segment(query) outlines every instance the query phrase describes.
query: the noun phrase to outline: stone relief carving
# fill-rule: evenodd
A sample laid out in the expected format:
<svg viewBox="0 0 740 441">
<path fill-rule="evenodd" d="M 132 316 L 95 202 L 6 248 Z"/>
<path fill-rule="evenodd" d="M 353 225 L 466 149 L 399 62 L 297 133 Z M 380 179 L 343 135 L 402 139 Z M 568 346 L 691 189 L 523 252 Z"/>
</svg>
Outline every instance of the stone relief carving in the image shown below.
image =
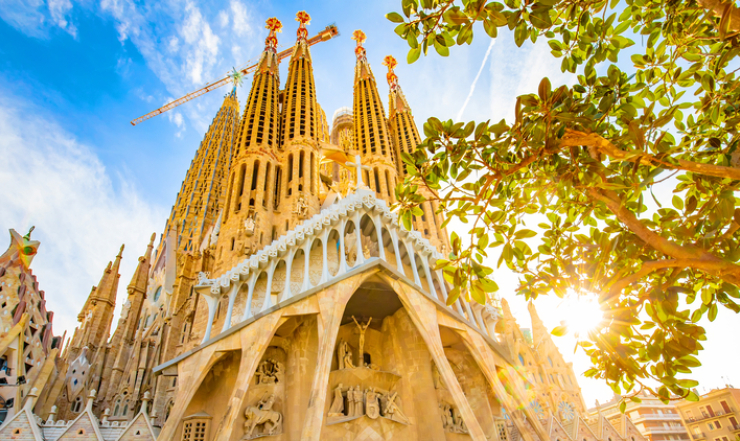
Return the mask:
<svg viewBox="0 0 740 441">
<path fill-rule="evenodd" d="M 357 247 L 356 230 L 351 233 L 347 234 L 345 238 L 346 256 L 347 262 L 350 266 L 354 266 L 357 256 Z M 361 240 L 364 258 L 367 259 L 374 255 L 378 255 L 378 243 L 374 241 L 369 236 L 361 235 Z"/>
<path fill-rule="evenodd" d="M 302 194 L 300 194 L 296 200 L 295 205 L 293 212 L 300 219 L 306 219 L 308 216 L 308 206 Z"/>
<path fill-rule="evenodd" d="M 347 421 L 364 416 L 374 419 L 381 417 L 405 424 L 409 424 L 409 420 L 402 411 L 400 407 L 400 399 L 397 391 L 380 391 L 373 386 L 363 391 L 360 385 L 345 388 L 341 382 L 333 391 L 333 398 L 327 415 L 329 423 Z"/>
<path fill-rule="evenodd" d="M 340 340 L 337 351 L 338 367 L 340 369 L 351 369 L 355 367 L 352 358 L 352 352 L 347 342 L 343 340 Z"/>
<path fill-rule="evenodd" d="M 284 367 L 282 363 L 274 359 L 269 359 L 261 362 L 257 369 L 255 376 L 258 384 L 274 384 L 283 381 Z"/>
<path fill-rule="evenodd" d="M 248 236 L 254 235 L 257 219 L 257 214 L 254 210 L 250 210 L 250 211 L 245 220 L 244 223 L 245 234 Z"/>
<path fill-rule="evenodd" d="M 341 417 L 345 416 L 344 396 L 342 391 L 343 385 L 342 383 L 339 383 L 337 387 L 334 390 L 334 394 L 332 402 L 328 413 L 328 417 Z"/>
<path fill-rule="evenodd" d="M 251 439 L 263 436 L 277 435 L 282 433 L 282 414 L 272 409 L 276 399 L 275 394 L 269 394 L 263 398 L 255 405 L 247 407 L 245 411 L 244 435 L 243 439 Z"/>
<path fill-rule="evenodd" d="M 454 406 L 447 403 L 441 403 L 440 406 L 442 421 L 444 430 L 448 432 L 459 433 L 468 433 L 468 430 L 458 409 Z"/>
</svg>

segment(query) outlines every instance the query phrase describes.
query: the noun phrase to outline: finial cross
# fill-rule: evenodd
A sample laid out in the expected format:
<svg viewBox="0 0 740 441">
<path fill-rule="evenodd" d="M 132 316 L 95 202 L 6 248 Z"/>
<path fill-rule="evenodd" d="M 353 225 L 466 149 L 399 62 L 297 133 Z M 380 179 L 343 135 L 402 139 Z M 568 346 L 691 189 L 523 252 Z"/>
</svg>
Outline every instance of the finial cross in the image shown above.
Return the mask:
<svg viewBox="0 0 740 441">
<path fill-rule="evenodd" d="M 368 166 L 363 166 L 361 162 L 361 155 L 355 155 L 355 162 L 346 162 L 346 165 L 356 168 L 357 178 L 357 183 L 356 185 L 357 189 L 366 188 L 366 186 L 363 181 L 362 176 L 362 170 L 372 170 L 372 168 Z"/>
</svg>

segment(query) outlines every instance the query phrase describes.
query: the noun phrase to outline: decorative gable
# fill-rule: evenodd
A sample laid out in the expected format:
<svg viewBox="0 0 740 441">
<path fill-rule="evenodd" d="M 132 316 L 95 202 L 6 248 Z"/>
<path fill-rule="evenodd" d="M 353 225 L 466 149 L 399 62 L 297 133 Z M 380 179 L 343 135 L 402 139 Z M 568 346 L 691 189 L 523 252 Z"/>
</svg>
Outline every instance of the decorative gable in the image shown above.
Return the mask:
<svg viewBox="0 0 740 441">
<path fill-rule="evenodd" d="M 24 409 L 0 426 L 0 439 L 3 440 L 40 441 L 45 441 L 38 426 L 35 421 L 35 417 L 29 412 Z"/>
</svg>

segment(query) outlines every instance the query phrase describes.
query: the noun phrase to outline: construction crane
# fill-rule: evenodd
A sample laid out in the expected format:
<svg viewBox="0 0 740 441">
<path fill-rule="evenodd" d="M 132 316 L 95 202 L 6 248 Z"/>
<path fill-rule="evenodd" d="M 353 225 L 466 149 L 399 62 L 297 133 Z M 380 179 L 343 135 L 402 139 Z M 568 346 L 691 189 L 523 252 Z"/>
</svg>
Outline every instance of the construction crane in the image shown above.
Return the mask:
<svg viewBox="0 0 740 441">
<path fill-rule="evenodd" d="M 161 114 L 202 95 L 232 82 L 233 75 L 229 75 L 220 80 L 209 84 L 204 87 L 175 100 L 157 109 L 131 121 L 131 124 L 134 126 L 153 117 Z M 336 26 L 332 24 L 328 26 L 313 37 L 308 40 L 308 45 L 312 46 L 320 42 L 327 41 L 340 34 Z M 294 47 L 278 52 L 277 56 L 279 61 L 289 57 L 292 54 Z M 246 75 L 256 70 L 257 64 L 254 64 L 236 72 L 242 75 Z"/>
</svg>

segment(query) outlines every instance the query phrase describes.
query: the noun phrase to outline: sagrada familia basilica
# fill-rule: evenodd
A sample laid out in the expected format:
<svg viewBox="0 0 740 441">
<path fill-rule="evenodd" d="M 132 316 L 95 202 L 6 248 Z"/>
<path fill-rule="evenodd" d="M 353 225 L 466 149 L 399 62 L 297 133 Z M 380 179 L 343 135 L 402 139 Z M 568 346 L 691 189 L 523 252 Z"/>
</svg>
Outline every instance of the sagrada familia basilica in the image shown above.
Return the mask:
<svg viewBox="0 0 740 441">
<path fill-rule="evenodd" d="M 118 290 L 123 247 L 106 269 L 79 312 L 79 325 L 66 344 L 52 333 L 52 317 L 30 265 L 40 243 L 11 230 L 11 244 L 0 260 L 0 440 L 126 440 L 231 441 L 252 439 L 378 441 L 383 440 L 644 441 L 628 418 L 586 420 L 584 401 L 571 365 L 565 362 L 530 303 L 532 330 L 520 328 L 504 300 L 492 298 L 487 305 L 459 300 L 448 307 L 446 299 L 450 286 L 434 263 L 449 247 L 436 202 L 426 202 L 411 231 L 401 227 L 393 210 L 394 189 L 407 173 L 399 157 L 422 142 L 410 108 L 394 73 L 395 59 L 384 57 L 390 91 L 387 115 L 364 46 L 365 35 L 356 30 L 353 107 L 337 110 L 330 125 L 317 100 L 305 11 L 299 13 L 297 39 L 290 55 L 287 82 L 280 83 L 276 33 L 282 26 L 276 18 L 268 20 L 269 35 L 257 66 L 245 108 L 241 114 L 235 88 L 227 94 L 194 157 L 160 239 L 154 234 L 138 260 L 138 267 L 121 296 Z M 114 308 L 123 301 L 119 321 L 113 326 Z"/>
</svg>

